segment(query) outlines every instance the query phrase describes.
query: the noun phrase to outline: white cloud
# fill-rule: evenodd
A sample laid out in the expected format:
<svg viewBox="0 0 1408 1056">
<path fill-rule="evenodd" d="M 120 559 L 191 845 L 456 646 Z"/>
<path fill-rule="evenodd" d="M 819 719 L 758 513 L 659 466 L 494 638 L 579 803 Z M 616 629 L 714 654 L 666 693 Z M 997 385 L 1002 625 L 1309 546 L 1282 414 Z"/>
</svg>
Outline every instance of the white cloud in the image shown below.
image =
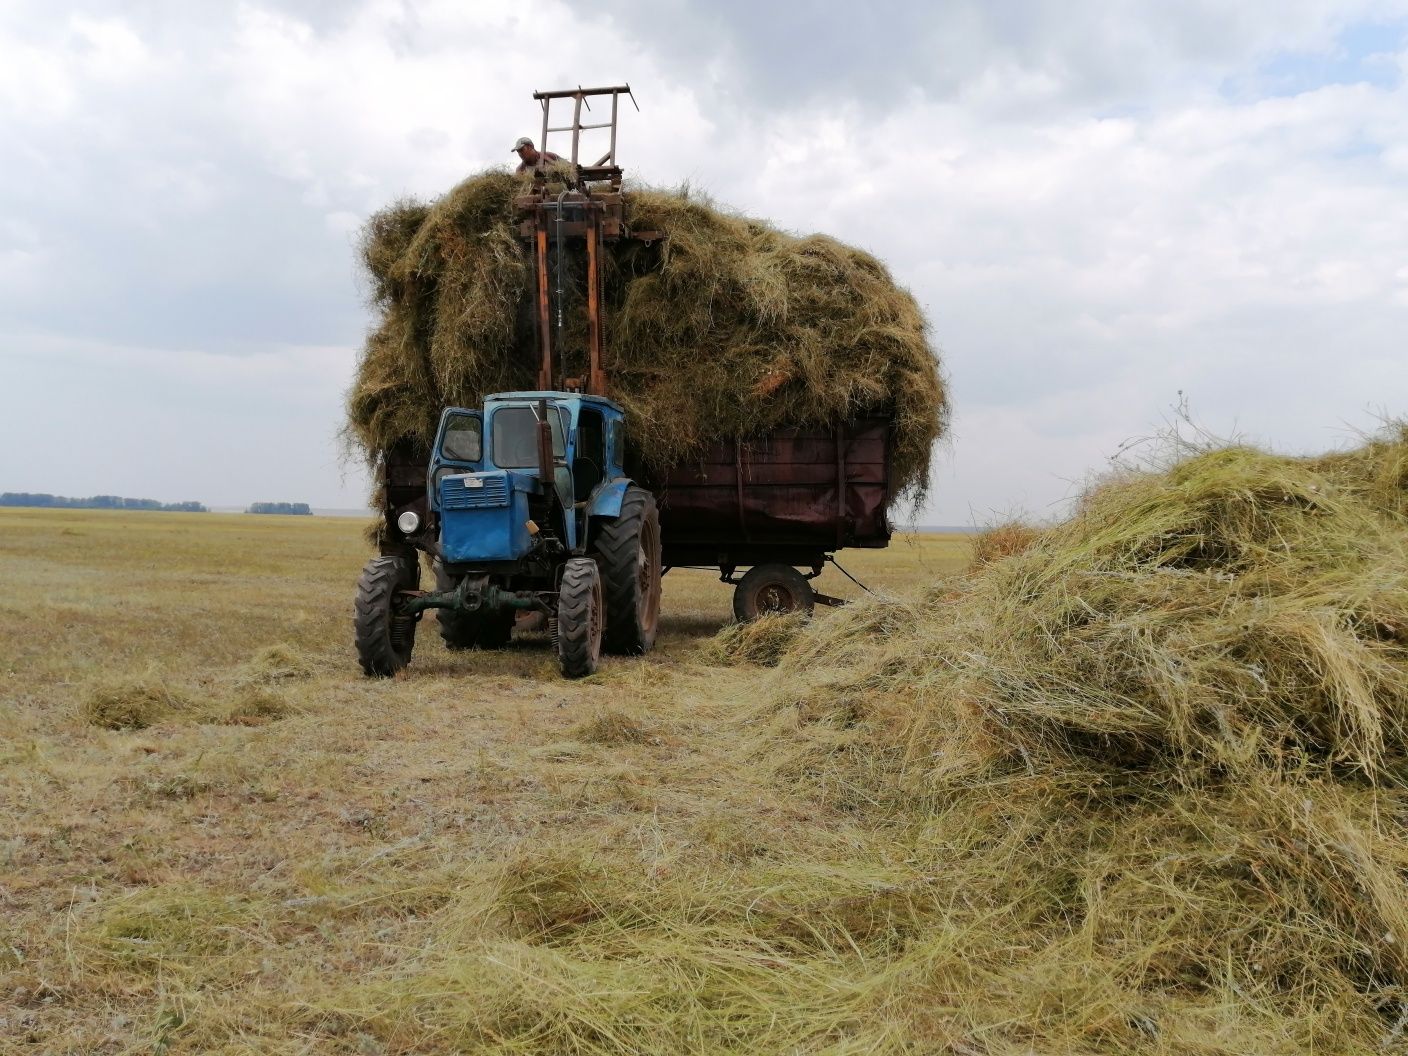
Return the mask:
<svg viewBox="0 0 1408 1056">
<path fill-rule="evenodd" d="M 147 49 L 138 35 L 120 19 L 96 19 L 75 14 L 69 20 L 70 29 L 82 44 L 78 49 L 83 70 L 96 79 L 111 81 L 127 80 L 139 74 L 150 57 Z"/>
</svg>

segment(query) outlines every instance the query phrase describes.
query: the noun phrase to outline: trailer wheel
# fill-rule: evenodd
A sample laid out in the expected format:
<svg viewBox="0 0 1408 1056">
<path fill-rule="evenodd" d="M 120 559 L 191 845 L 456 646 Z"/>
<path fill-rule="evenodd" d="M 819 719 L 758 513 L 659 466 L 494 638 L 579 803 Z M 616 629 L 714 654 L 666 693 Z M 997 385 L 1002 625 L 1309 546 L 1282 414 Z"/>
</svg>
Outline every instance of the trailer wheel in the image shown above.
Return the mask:
<svg viewBox="0 0 1408 1056">
<path fill-rule="evenodd" d="M 606 604 L 604 646 L 608 652 L 629 655 L 642 654 L 652 649 L 658 630 L 661 589 L 661 541 L 658 510 L 653 496 L 643 488 L 632 485 L 627 487 L 618 517 L 600 524 L 592 546 L 601 574 Z"/>
<path fill-rule="evenodd" d="M 602 583 L 596 562 L 590 558 L 572 558 L 566 563 L 559 591 L 557 610 L 556 644 L 559 663 L 564 677 L 579 678 L 595 673 L 599 665 L 603 635 L 604 613 Z"/>
<path fill-rule="evenodd" d="M 394 597 L 399 590 L 415 589 L 419 580 L 418 564 L 399 557 L 384 556 L 369 559 L 358 582 L 354 612 L 354 639 L 360 665 L 368 677 L 391 677 L 410 663 L 414 643 L 416 617 L 398 614 Z"/>
<path fill-rule="evenodd" d="M 753 567 L 744 575 L 735 588 L 733 603 L 735 617 L 740 622 L 748 622 L 768 613 L 787 613 L 800 611 L 809 614 L 813 611 L 815 594 L 808 580 L 792 566 L 770 563 Z"/>
<path fill-rule="evenodd" d="M 512 635 L 515 613 L 511 610 L 477 613 L 457 613 L 447 609 L 438 609 L 436 617 L 440 636 L 448 649 L 458 651 L 477 647 L 481 649 L 499 649 L 508 645 Z M 454 580 L 445 572 L 441 563 L 437 560 L 433 564 L 437 593 L 454 589 Z"/>
</svg>

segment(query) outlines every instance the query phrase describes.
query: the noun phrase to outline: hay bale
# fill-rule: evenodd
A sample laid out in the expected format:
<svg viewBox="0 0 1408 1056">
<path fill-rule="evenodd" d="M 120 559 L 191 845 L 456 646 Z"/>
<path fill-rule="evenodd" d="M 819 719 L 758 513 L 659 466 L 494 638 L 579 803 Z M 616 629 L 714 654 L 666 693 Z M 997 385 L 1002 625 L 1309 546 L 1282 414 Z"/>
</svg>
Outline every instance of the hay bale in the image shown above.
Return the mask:
<svg viewBox="0 0 1408 1056">
<path fill-rule="evenodd" d="M 607 363 L 612 395 L 627 408 L 633 454 L 657 470 L 677 464 L 715 439 L 744 437 L 790 426 L 825 425 L 854 415 L 884 414 L 895 422 L 894 487 L 917 497 L 927 482 L 930 450 L 947 425 L 947 400 L 925 320 L 916 302 L 872 255 L 823 236 L 794 237 L 757 220 L 729 213 L 688 192 L 629 188 L 627 218 L 634 228 L 665 231 L 666 240 L 652 247 L 623 240 L 606 257 Z M 525 183 L 504 171 L 491 171 L 469 178 L 432 204 L 402 201 L 374 216 L 364 230 L 361 253 L 380 320 L 369 335 L 348 400 L 348 436 L 373 461 L 404 437 L 429 445 L 444 405 L 475 405 L 488 393 L 534 386 L 537 367 L 530 302 L 531 267 L 514 230 L 513 198 Z M 575 313 L 568 346 L 585 349 L 581 313 Z M 586 366 L 568 354 L 567 373 L 583 373 Z"/>
</svg>

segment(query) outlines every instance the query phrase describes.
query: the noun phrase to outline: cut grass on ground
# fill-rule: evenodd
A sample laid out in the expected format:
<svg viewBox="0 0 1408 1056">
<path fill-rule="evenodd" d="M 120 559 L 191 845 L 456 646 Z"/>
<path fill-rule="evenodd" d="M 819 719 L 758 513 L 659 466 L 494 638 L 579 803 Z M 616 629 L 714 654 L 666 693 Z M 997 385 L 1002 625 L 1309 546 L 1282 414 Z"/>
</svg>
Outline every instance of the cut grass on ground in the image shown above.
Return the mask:
<svg viewBox="0 0 1408 1056">
<path fill-rule="evenodd" d="M 460 1050 L 567 1051 L 583 1036 L 603 1051 L 650 994 L 715 985 L 685 959 L 668 959 L 670 916 L 680 912 L 727 938 L 755 919 L 780 939 L 736 954 L 736 988 L 700 999 L 741 1003 L 737 1037 L 782 1043 L 799 1008 L 764 1030 L 759 1017 L 780 1000 L 779 957 L 813 978 L 837 1023 L 858 1012 L 845 996 L 868 954 L 837 947 L 871 913 L 877 943 L 902 934 L 901 916 L 874 906 L 903 904 L 905 884 L 885 861 L 895 844 L 858 872 L 852 861 L 876 840 L 851 812 L 780 792 L 764 773 L 740 768 L 735 723 L 756 707 L 751 670 L 720 665 L 711 637 L 728 620 L 730 589 L 708 573 L 677 569 L 666 578 L 662 643 L 649 658 L 610 660 L 596 678 L 564 683 L 541 641 L 494 653 L 448 653 L 426 622 L 405 677 L 372 683 L 359 677 L 350 645 L 351 591 L 365 554 L 358 521 L 91 511 L 0 510 L 0 812 L 10 823 L 0 842 L 0 1051 L 75 1053 L 423 1053 Z M 885 551 L 842 555 L 847 568 L 877 590 L 897 593 L 965 566 L 969 545 L 963 537 L 908 535 Z M 658 1052 L 727 1046 L 681 1006 L 680 1018 L 644 1034 Z M 564 994 L 568 959 L 602 950 L 588 1019 Z M 139 721 L 95 721 L 91 703 L 114 689 L 142 689 Z M 860 593 L 830 569 L 818 587 L 838 596 Z M 804 876 L 820 877 L 823 902 L 801 904 Z M 625 913 L 641 930 L 612 934 Z"/>
</svg>

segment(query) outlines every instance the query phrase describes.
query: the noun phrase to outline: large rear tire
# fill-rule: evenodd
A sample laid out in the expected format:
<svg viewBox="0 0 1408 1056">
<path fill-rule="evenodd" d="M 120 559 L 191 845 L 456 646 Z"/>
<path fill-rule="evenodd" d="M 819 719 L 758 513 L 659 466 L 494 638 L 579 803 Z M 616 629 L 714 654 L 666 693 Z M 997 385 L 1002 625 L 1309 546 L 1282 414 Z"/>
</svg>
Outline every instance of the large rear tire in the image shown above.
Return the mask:
<svg viewBox="0 0 1408 1056">
<path fill-rule="evenodd" d="M 566 563 L 559 590 L 556 626 L 556 642 L 558 658 L 562 673 L 566 678 L 579 678 L 595 673 L 599 666 L 603 635 L 604 613 L 602 582 L 596 562 L 590 558 L 572 558 Z"/>
<path fill-rule="evenodd" d="M 794 568 L 788 565 L 770 563 L 752 567 L 736 585 L 733 601 L 734 615 L 739 622 L 748 622 L 768 613 L 812 612 L 815 604 L 815 592 L 806 578 Z"/>
<path fill-rule="evenodd" d="M 447 609 L 438 609 L 437 614 L 438 631 L 447 648 L 452 650 L 481 649 L 499 649 L 508 645 L 512 635 L 515 613 L 510 609 L 472 613 L 457 613 Z M 433 564 L 437 592 L 449 591 L 455 587 L 454 581 L 444 570 L 437 559 Z"/>
<path fill-rule="evenodd" d="M 604 647 L 610 653 L 629 655 L 643 654 L 652 648 L 658 631 L 661 590 L 661 540 L 658 511 L 653 496 L 643 488 L 632 485 L 627 487 L 618 517 L 600 524 L 592 548 L 601 572 L 606 608 Z"/>
<path fill-rule="evenodd" d="M 398 614 L 395 597 L 398 591 L 416 588 L 419 580 L 418 563 L 398 557 L 383 556 L 369 559 L 358 582 L 354 613 L 354 639 L 360 665 L 368 677 L 391 677 L 407 666 L 411 659 L 416 627 L 416 616 Z"/>
</svg>

